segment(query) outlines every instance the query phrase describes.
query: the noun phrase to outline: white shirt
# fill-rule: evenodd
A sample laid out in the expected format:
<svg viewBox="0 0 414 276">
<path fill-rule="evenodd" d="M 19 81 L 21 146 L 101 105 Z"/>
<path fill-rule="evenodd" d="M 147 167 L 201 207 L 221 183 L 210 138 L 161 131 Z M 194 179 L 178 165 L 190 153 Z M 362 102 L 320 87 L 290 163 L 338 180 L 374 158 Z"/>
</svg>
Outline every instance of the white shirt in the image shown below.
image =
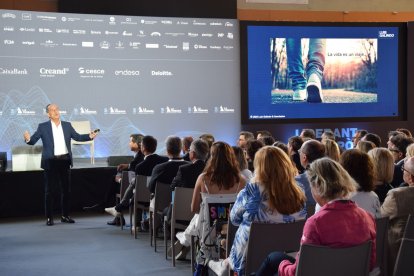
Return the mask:
<svg viewBox="0 0 414 276">
<path fill-rule="evenodd" d="M 54 143 L 54 155 L 63 155 L 68 153 L 68 150 L 65 143 L 64 135 L 62 125 L 60 121 L 58 126 L 54 122 L 50 121 L 52 126 L 53 139 Z"/>
</svg>

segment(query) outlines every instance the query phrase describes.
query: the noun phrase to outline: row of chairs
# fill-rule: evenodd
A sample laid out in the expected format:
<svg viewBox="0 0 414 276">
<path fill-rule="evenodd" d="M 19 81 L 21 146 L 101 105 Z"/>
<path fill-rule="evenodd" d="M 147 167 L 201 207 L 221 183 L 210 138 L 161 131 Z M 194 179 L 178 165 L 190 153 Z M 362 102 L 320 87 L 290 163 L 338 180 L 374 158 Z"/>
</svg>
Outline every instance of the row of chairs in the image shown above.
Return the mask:
<svg viewBox="0 0 414 276">
<path fill-rule="evenodd" d="M 367 272 L 362 275 L 368 275 L 369 256 L 371 244 L 369 243 L 347 249 L 334 249 L 309 245 L 300 247 L 300 241 L 305 221 L 299 221 L 291 224 L 269 224 L 254 222 L 251 227 L 246 259 L 246 276 L 255 272 L 269 253 L 275 251 L 295 252 L 301 249 L 301 256 L 298 268 L 297 275 L 323 275 L 316 272 L 311 274 L 304 273 L 310 269 L 316 269 L 316 267 L 331 268 L 338 272 L 334 275 L 340 275 L 338 271 L 349 273 L 347 269 L 356 268 L 356 265 L 347 266 L 338 270 L 338 260 L 355 257 L 355 261 L 361 266 L 357 267 Z M 138 209 L 149 211 L 150 215 L 150 243 L 157 251 L 157 231 L 162 225 L 164 229 L 164 237 L 165 255 L 167 259 L 167 250 L 171 246 L 172 256 L 176 256 L 174 244 L 176 228 L 184 230 L 187 226 L 186 222 L 190 221 L 193 215 L 189 207 L 192 199 L 193 189 L 177 187 L 174 193 L 173 201 L 171 201 L 171 191 L 169 185 L 162 183 L 157 183 L 153 208 L 149 208 L 149 192 L 147 186 L 148 177 L 137 175 L 136 184 L 133 203 L 130 208 L 130 225 L 135 228 L 135 239 L 136 237 L 137 218 L 136 213 Z M 414 220 L 410 215 L 407 224 L 394 271 L 394 276 L 407 275 L 412 275 L 414 271 L 413 264 L 407 256 L 407 252 L 414 252 Z M 376 219 L 377 234 L 376 243 L 377 264 L 373 275 L 387 276 L 388 217 Z M 227 255 L 230 250 L 237 228 L 229 222 L 226 247 Z M 164 209 L 171 204 L 172 210 L 170 228 L 166 229 L 167 224 L 164 217 Z M 335 255 L 344 256 L 335 258 L 331 261 L 325 261 Z M 316 260 L 323 260 L 323 265 L 315 265 Z M 316 254 L 324 254 L 324 258 L 315 258 Z M 170 244 L 168 247 L 168 231 L 170 235 Z M 306 259 L 307 251 L 310 255 L 310 260 Z M 175 266 L 175 258 L 172 257 L 172 265 Z M 270 239 L 263 239 L 263 237 L 273 237 Z M 357 275 L 352 273 L 342 275 Z M 192 263 L 194 254 L 192 249 Z M 308 261 L 310 266 L 308 269 Z"/>
</svg>

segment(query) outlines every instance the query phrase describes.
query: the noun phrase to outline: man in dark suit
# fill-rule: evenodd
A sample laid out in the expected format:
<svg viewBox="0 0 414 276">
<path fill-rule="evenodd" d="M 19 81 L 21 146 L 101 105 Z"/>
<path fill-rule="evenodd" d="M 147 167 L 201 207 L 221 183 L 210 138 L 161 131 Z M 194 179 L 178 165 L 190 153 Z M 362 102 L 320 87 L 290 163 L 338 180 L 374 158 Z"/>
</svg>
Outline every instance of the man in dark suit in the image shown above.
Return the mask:
<svg viewBox="0 0 414 276">
<path fill-rule="evenodd" d="M 157 146 L 157 141 L 154 137 L 150 136 L 144 136 L 142 139 L 141 150 L 144 155 L 144 160 L 135 167 L 135 174 L 138 175 L 151 176 L 154 167 L 159 164 L 168 161 L 168 157 L 160 156 L 155 153 Z M 130 185 L 128 186 L 122 199 L 119 204 L 113 207 L 109 208 L 105 208 L 106 212 L 116 217 L 121 217 L 121 211 L 127 209 L 129 206 L 130 199 L 133 197 L 133 190 L 135 187 L 135 181 L 131 181 Z"/>
<path fill-rule="evenodd" d="M 151 193 L 154 194 L 156 189 L 157 181 L 170 185 L 177 173 L 178 169 L 181 165 L 190 163 L 180 158 L 181 148 L 182 144 L 180 138 L 176 136 L 169 136 L 166 141 L 166 148 L 168 157 L 170 158 L 169 161 L 155 166 L 151 175 L 151 179 L 148 185 Z"/>
<path fill-rule="evenodd" d="M 141 150 L 141 143 L 144 136 L 141 134 L 130 134 L 129 145 L 130 149 L 134 154 L 134 159 L 128 164 L 119 164 L 117 167 L 118 174 L 115 177 L 115 181 L 108 188 L 106 195 L 105 200 L 104 206 L 114 197 L 118 189 L 118 193 L 121 181 L 122 171 L 128 170 L 129 171 L 135 171 L 135 167 L 144 160 L 144 155 Z M 107 222 L 108 225 L 120 225 L 120 217 L 116 217 L 112 220 Z"/>
<path fill-rule="evenodd" d="M 177 187 L 194 188 L 197 179 L 204 169 L 205 165 L 205 161 L 207 157 L 209 150 L 208 144 L 204 140 L 198 139 L 192 142 L 190 147 L 189 154 L 190 159 L 192 163 L 183 165 L 180 166 L 177 173 L 171 184 L 172 191 Z"/>
<path fill-rule="evenodd" d="M 95 131 L 89 134 L 81 135 L 77 133 L 69 122 L 61 121 L 59 107 L 55 104 L 48 104 L 46 110 L 50 121 L 39 124 L 35 133 L 31 137 L 28 131 L 25 131 L 24 138 L 27 144 L 33 145 L 41 138 L 43 146 L 41 161 L 41 166 L 44 170 L 45 198 L 45 212 L 47 219 L 46 225 L 50 226 L 54 224 L 53 219 L 53 195 L 59 182 L 61 189 L 61 205 L 62 213 L 61 222 L 68 223 L 74 223 L 75 221 L 69 217 L 69 169 L 73 164 L 71 148 L 71 139 L 78 141 L 88 141 L 94 139 L 96 135 Z"/>
<path fill-rule="evenodd" d="M 190 148 L 191 144 L 193 141 L 193 137 L 189 136 L 187 136 L 182 138 L 182 151 L 184 155 L 183 155 L 182 159 L 186 161 L 191 161 L 189 155 Z"/>
</svg>

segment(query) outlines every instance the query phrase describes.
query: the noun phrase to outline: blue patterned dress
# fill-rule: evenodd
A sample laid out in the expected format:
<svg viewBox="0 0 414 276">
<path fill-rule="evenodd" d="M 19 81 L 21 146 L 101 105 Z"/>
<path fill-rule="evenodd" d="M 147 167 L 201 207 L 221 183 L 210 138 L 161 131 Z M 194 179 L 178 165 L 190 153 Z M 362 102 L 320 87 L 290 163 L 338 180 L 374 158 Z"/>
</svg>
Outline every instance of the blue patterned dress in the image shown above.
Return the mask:
<svg viewBox="0 0 414 276">
<path fill-rule="evenodd" d="M 291 223 L 296 221 L 305 219 L 307 214 L 306 210 L 306 206 L 299 212 L 289 215 L 283 215 L 274 210 L 270 209 L 268 203 L 268 197 L 261 186 L 256 183 L 248 183 L 244 189 L 239 192 L 235 203 L 231 211 L 230 217 L 231 221 L 234 225 L 239 225 L 229 256 L 229 260 L 231 268 L 240 275 L 244 275 L 245 260 L 248 241 L 250 230 L 250 224 L 254 221 L 269 223 Z M 268 239 L 272 237 L 264 237 Z"/>
</svg>

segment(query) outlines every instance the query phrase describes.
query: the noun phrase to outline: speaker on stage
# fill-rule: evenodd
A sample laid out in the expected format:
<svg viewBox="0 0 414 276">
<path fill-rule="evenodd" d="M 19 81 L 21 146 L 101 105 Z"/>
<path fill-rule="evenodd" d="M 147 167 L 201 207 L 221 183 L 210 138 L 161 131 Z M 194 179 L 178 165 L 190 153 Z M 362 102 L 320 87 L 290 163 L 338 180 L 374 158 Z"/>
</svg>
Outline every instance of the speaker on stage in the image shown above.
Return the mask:
<svg viewBox="0 0 414 276">
<path fill-rule="evenodd" d="M 0 171 L 3 172 L 6 170 L 7 166 L 7 153 L 5 152 L 0 152 Z"/>
</svg>

